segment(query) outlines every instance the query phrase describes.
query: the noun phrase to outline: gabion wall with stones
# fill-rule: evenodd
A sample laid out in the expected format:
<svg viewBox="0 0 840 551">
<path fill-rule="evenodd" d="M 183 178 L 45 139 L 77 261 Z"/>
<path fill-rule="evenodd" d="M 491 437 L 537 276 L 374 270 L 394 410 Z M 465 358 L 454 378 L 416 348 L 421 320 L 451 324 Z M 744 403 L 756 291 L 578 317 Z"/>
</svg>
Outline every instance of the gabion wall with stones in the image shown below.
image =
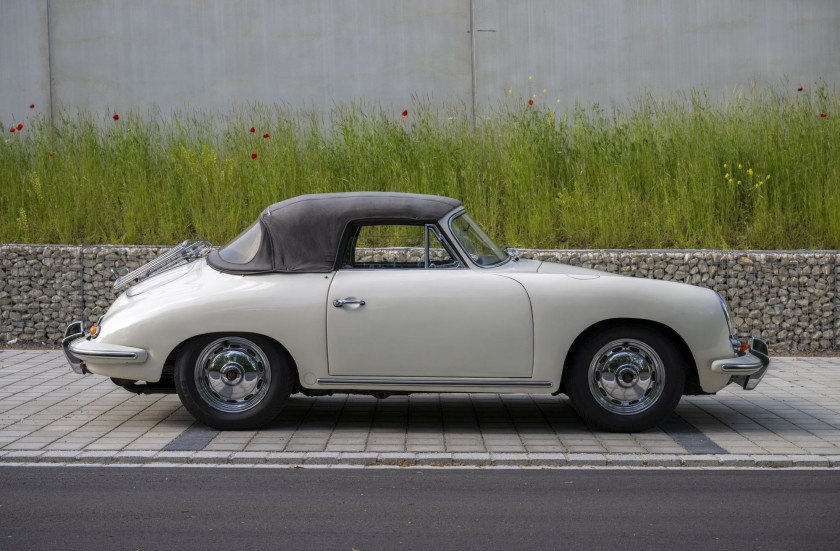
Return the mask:
<svg viewBox="0 0 840 551">
<path fill-rule="evenodd" d="M 840 320 L 838 313 L 837 281 L 840 270 L 840 251 L 752 252 L 748 251 L 578 250 L 522 250 L 523 257 L 596 269 L 628 276 L 677 281 L 714 289 L 726 299 L 732 311 L 734 325 L 739 336 L 760 335 L 777 351 L 806 352 L 837 351 Z M 68 323 L 76 319 L 95 321 L 114 299 L 110 269 L 125 266 L 132 270 L 166 251 L 167 247 L 0 245 L 0 344 L 14 342 L 56 345 Z"/>
</svg>

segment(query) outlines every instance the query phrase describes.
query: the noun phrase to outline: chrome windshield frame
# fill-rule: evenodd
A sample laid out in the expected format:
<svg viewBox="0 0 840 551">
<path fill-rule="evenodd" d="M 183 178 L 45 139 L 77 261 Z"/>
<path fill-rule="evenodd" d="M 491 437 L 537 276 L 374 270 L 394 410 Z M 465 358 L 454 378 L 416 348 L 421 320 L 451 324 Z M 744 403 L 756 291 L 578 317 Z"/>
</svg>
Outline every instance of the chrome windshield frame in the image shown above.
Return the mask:
<svg viewBox="0 0 840 551">
<path fill-rule="evenodd" d="M 468 217 L 481 237 L 505 254 L 505 257 L 497 263 L 487 265 L 483 265 L 475 261 L 469 253 L 463 244 L 458 238 L 452 226 L 453 221 L 457 218 L 467 215 L 465 208 L 460 207 L 444 217 L 445 223 L 441 225 L 446 227 L 447 232 L 452 242 L 459 250 L 462 256 L 468 260 L 472 265 L 482 269 L 488 269 L 497 268 L 510 262 L 513 257 L 496 244 L 472 219 Z"/>
</svg>

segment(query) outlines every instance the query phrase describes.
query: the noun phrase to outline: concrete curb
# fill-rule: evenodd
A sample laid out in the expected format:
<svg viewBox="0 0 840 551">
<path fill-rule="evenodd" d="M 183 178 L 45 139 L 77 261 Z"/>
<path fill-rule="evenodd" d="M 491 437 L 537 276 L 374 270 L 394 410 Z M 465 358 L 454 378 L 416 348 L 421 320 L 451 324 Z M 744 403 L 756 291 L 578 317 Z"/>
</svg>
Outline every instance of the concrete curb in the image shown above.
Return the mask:
<svg viewBox="0 0 840 551">
<path fill-rule="evenodd" d="M 444 467 L 586 467 L 725 468 L 840 468 L 840 455 L 779 455 L 699 454 L 695 455 L 657 454 L 545 453 L 429 453 L 395 452 L 380 453 L 364 452 L 225 452 L 203 451 L 155 451 L 151 450 L 119 451 L 96 450 L 86 451 L 38 451 L 22 450 L 0 453 L 0 465 L 20 465 L 43 464 L 63 465 L 108 464 L 162 466 L 204 465 L 269 466 L 308 466 L 319 467 L 342 466 L 370 467 L 375 466 L 404 467 L 421 466 Z"/>
</svg>

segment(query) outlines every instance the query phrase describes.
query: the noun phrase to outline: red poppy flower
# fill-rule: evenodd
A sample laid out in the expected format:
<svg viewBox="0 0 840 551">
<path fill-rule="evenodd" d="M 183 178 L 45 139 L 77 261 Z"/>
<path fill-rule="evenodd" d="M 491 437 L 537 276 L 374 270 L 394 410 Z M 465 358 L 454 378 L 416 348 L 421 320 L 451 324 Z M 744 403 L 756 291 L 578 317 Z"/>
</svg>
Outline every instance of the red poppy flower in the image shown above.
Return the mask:
<svg viewBox="0 0 840 551">
<path fill-rule="evenodd" d="M 16 132 L 15 131 L 15 128 L 13 127 L 11 128 L 10 128 L 9 132 L 12 133 Z"/>
<path fill-rule="evenodd" d="M 802 92 L 803 90 L 802 86 L 801 88 L 800 86 L 797 90 L 798 92 Z"/>
<path fill-rule="evenodd" d="M 271 136 L 267 133 L 266 132 L 263 136 L 264 139 L 268 138 Z"/>
<path fill-rule="evenodd" d="M 32 109 L 34 109 L 35 105 L 34 104 L 30 104 L 29 108 Z"/>
<path fill-rule="evenodd" d="M 50 152 L 49 155 L 51 157 L 55 154 L 52 152 Z"/>
<path fill-rule="evenodd" d="M 113 118 L 114 121 L 118 121 L 119 120 L 119 116 L 118 114 L 114 114 L 112 118 Z"/>
<path fill-rule="evenodd" d="M 533 100 L 531 99 L 528 100 L 528 105 L 531 106 L 529 105 L 533 105 Z"/>
<path fill-rule="evenodd" d="M 23 124 L 21 123 L 19 123 L 16 128 L 19 131 L 23 129 Z"/>
<path fill-rule="evenodd" d="M 821 113 L 820 116 L 822 118 L 824 118 L 828 116 L 824 113 Z"/>
<path fill-rule="evenodd" d="M 253 133 L 255 132 L 255 128 L 253 127 L 252 126 L 249 130 L 249 132 Z"/>
<path fill-rule="evenodd" d="M 251 154 L 251 158 L 252 160 L 257 158 L 257 153 L 255 152 Z"/>
<path fill-rule="evenodd" d="M 406 110 L 405 109 L 402 113 L 402 116 L 405 117 L 408 115 L 408 111 Z"/>
</svg>

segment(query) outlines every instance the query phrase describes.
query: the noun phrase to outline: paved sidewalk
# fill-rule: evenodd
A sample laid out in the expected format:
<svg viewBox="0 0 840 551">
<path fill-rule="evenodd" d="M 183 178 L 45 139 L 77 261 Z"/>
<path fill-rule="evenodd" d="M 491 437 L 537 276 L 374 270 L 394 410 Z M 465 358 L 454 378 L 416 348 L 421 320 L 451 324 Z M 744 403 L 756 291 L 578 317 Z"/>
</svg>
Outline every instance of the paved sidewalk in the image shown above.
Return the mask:
<svg viewBox="0 0 840 551">
<path fill-rule="evenodd" d="M 684 397 L 675 414 L 655 429 L 635 434 L 594 433 L 579 420 L 565 397 L 485 394 L 418 394 L 378 400 L 368 396 L 294 397 L 277 421 L 259 431 L 219 432 L 195 423 L 174 395 L 133 395 L 100 376 L 72 374 L 59 351 L 0 350 L 0 462 L 11 463 L 137 463 L 356 464 L 505 465 L 806 466 L 840 467 L 840 358 L 774 358 L 770 373 L 754 392 L 728 388 L 714 396 Z"/>
</svg>

